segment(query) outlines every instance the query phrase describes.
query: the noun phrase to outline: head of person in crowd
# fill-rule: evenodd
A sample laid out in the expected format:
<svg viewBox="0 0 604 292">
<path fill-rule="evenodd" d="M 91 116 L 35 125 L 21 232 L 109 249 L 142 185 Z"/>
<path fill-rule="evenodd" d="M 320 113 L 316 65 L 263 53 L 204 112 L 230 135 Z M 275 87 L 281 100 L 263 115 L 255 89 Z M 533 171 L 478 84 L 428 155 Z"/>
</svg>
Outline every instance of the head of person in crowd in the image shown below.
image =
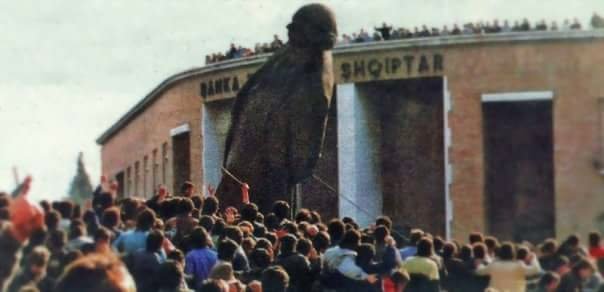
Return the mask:
<svg viewBox="0 0 604 292">
<path fill-rule="evenodd" d="M 434 249 L 433 248 L 433 243 L 431 239 L 426 237 L 424 237 L 418 242 L 417 247 L 417 256 L 422 257 L 432 257 Z"/>
<path fill-rule="evenodd" d="M 148 231 L 152 228 L 155 223 L 156 219 L 156 216 L 154 211 L 148 208 L 145 208 L 144 210 L 140 212 L 137 218 L 136 225 L 136 229 L 139 231 Z"/>
<path fill-rule="evenodd" d="M 457 255 L 457 247 L 454 243 L 450 242 L 445 242 L 445 244 L 443 246 L 442 257 L 444 261 L 449 260 L 455 258 Z"/>
<path fill-rule="evenodd" d="M 111 247 L 112 233 L 108 229 L 104 227 L 99 227 L 95 232 L 93 236 L 94 243 L 95 247 L 95 251 L 102 253 L 110 253 L 111 251 Z"/>
<path fill-rule="evenodd" d="M 391 273 L 390 278 L 393 283 L 395 287 L 395 292 L 403 292 L 410 281 L 410 275 L 404 270 L 398 269 Z"/>
<path fill-rule="evenodd" d="M 489 257 L 494 258 L 500 245 L 498 239 L 492 236 L 487 236 L 484 241 L 485 245 L 486 245 Z"/>
<path fill-rule="evenodd" d="M 544 273 L 540 278 L 538 282 L 538 291 L 549 292 L 556 292 L 560 284 L 560 277 L 557 273 L 549 271 L 549 272 Z"/>
<path fill-rule="evenodd" d="M 70 292 L 79 292 L 83 291 L 90 292 L 136 292 L 136 287 L 134 281 L 124 265 L 120 259 L 114 256 L 98 254 L 91 254 L 80 258 L 69 265 L 63 274 L 58 280 L 55 291 Z"/>
<path fill-rule="evenodd" d="M 219 243 L 217 251 L 217 255 L 218 259 L 224 262 L 232 262 L 235 256 L 235 253 L 238 248 L 238 246 L 236 242 L 228 238 L 223 240 Z"/>
<path fill-rule="evenodd" d="M 183 183 L 180 188 L 180 192 L 181 196 L 190 198 L 191 197 L 193 196 L 195 189 L 193 182 L 187 181 Z"/>
<path fill-rule="evenodd" d="M 184 277 L 182 266 L 177 262 L 173 260 L 167 260 L 159 265 L 158 269 L 155 276 L 157 288 L 161 291 L 178 291 L 178 288 L 182 285 Z"/>
<path fill-rule="evenodd" d="M 227 283 L 223 280 L 219 279 L 208 279 L 201 284 L 198 291 L 203 292 L 229 292 L 229 287 Z"/>
<path fill-rule="evenodd" d="M 357 253 L 356 262 L 359 267 L 366 267 L 370 265 L 374 257 L 376 252 L 375 249 L 373 245 L 368 243 L 362 243 L 364 244 L 360 244 L 356 251 L 357 251 Z"/>
<path fill-rule="evenodd" d="M 284 201 L 275 201 L 272 207 L 272 211 L 279 220 L 280 223 L 284 220 L 289 219 L 290 213 L 290 207 L 288 203 Z"/>
<path fill-rule="evenodd" d="M 373 233 L 375 240 L 376 244 L 380 245 L 384 245 L 385 243 L 385 239 L 390 235 L 390 231 L 389 230 L 386 226 L 382 225 L 378 225 L 374 230 Z"/>
<path fill-rule="evenodd" d="M 469 236 L 469 242 L 472 246 L 473 245 L 476 243 L 483 243 L 484 241 L 484 237 L 482 233 L 478 232 L 471 232 Z"/>
<path fill-rule="evenodd" d="M 262 287 L 262 292 L 286 292 L 289 284 L 289 276 L 283 268 L 279 266 L 272 266 L 264 271 L 262 274 L 262 281 L 261 279 Z"/>
<path fill-rule="evenodd" d="M 356 251 L 360 244 L 361 236 L 359 232 L 356 230 L 352 229 L 345 232 L 341 240 L 338 244 L 340 248 L 345 249 Z"/>
<path fill-rule="evenodd" d="M 593 276 L 597 269 L 593 262 L 586 258 L 581 258 L 573 264 L 572 269 L 572 273 L 581 281 L 585 281 Z"/>
<path fill-rule="evenodd" d="M 410 233 L 409 240 L 409 245 L 412 246 L 417 246 L 417 245 L 421 239 L 425 236 L 425 234 L 422 230 L 418 229 L 412 229 Z"/>
<path fill-rule="evenodd" d="M 472 245 L 466 244 L 461 246 L 459 253 L 459 257 L 462 261 L 467 262 L 471 261 L 474 257 Z"/>
<path fill-rule="evenodd" d="M 501 246 L 499 252 L 499 259 L 503 261 L 512 261 L 516 259 L 516 250 L 514 244 L 510 242 L 504 242 Z"/>
<path fill-rule="evenodd" d="M 241 209 L 240 215 L 242 220 L 250 222 L 250 223 L 255 222 L 257 216 L 259 212 L 258 206 L 254 203 L 249 203 L 244 205 Z"/>
<path fill-rule="evenodd" d="M 311 213 L 309 209 L 303 208 L 297 212 L 297 213 L 294 221 L 299 224 L 303 222 L 309 222 L 309 223 L 313 221 Z"/>
<path fill-rule="evenodd" d="M 116 207 L 112 207 L 104 210 L 102 214 L 101 221 L 102 225 L 110 230 L 113 230 L 117 228 L 120 224 L 120 210 Z"/>
<path fill-rule="evenodd" d="M 339 243 L 343 236 L 345 231 L 345 226 L 343 222 L 341 220 L 337 219 L 332 219 L 328 224 L 328 233 L 331 240 L 331 243 L 335 245 Z"/>
<path fill-rule="evenodd" d="M 252 268 L 256 269 L 257 270 L 263 270 L 267 268 L 271 265 L 272 261 L 272 254 L 268 249 L 262 248 L 255 248 L 250 255 L 250 261 Z"/>
<path fill-rule="evenodd" d="M 26 267 L 28 271 L 36 281 L 41 280 L 46 274 L 48 264 L 50 257 L 50 253 L 46 247 L 42 246 L 36 246 L 27 257 L 26 263 Z"/>
<path fill-rule="evenodd" d="M 386 216 L 382 215 L 384 216 L 379 216 L 376 218 L 375 225 L 378 226 L 382 225 L 386 227 L 388 230 L 392 229 L 392 221 L 390 217 L 388 216 Z"/>
<path fill-rule="evenodd" d="M 146 241 L 146 251 L 150 253 L 155 253 L 160 252 L 165 238 L 163 232 L 159 230 L 152 230 L 148 235 Z"/>
<path fill-rule="evenodd" d="M 194 249 L 200 249 L 207 248 L 211 246 L 211 241 L 209 236 L 207 232 L 203 227 L 199 226 L 195 228 L 194 228 L 189 236 L 189 242 L 190 246 Z"/>
<path fill-rule="evenodd" d="M 482 242 L 477 242 L 472 245 L 474 257 L 477 260 L 487 261 L 487 249 L 486 245 Z"/>
<path fill-rule="evenodd" d="M 51 210 L 45 214 L 45 224 L 49 231 L 56 230 L 57 230 L 59 225 L 59 221 L 61 220 L 61 216 L 59 212 L 55 210 Z"/>
<path fill-rule="evenodd" d="M 588 236 L 589 246 L 589 248 L 597 248 L 601 247 L 601 235 L 599 232 L 595 231 L 594 232 L 590 232 Z"/>
<path fill-rule="evenodd" d="M 280 245 L 280 255 L 289 255 L 295 252 L 297 244 L 297 239 L 294 235 L 290 234 L 287 234 L 279 239 Z"/>
<path fill-rule="evenodd" d="M 203 202 L 202 215 L 214 216 L 218 213 L 219 209 L 219 199 L 214 196 L 210 196 L 205 198 Z"/>
<path fill-rule="evenodd" d="M 543 256 L 550 256 L 556 254 L 556 253 L 558 249 L 558 244 L 556 240 L 551 238 L 545 240 L 542 244 L 540 249 L 542 257 Z"/>
</svg>

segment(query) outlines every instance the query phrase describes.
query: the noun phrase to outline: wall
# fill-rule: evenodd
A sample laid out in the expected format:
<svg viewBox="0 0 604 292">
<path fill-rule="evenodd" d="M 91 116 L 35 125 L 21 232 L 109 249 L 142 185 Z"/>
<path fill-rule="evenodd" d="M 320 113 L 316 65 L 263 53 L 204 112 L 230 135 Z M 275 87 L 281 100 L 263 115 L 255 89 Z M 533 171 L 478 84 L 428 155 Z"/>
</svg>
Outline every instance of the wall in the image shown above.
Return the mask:
<svg viewBox="0 0 604 292">
<path fill-rule="evenodd" d="M 596 227 L 596 217 L 604 212 L 604 180 L 594 165 L 594 159 L 601 157 L 601 114 L 598 99 L 604 97 L 604 65 L 604 31 L 597 32 L 552 32 L 421 39 L 356 45 L 337 49 L 334 54 L 334 71 L 338 83 L 343 83 L 434 76 L 446 76 L 452 100 L 452 110 L 449 114 L 449 123 L 452 133 L 452 145 L 449 153 L 453 171 L 451 190 L 453 217 L 453 237 L 464 238 L 473 230 L 486 231 L 484 168 L 481 95 L 485 93 L 542 90 L 554 91 L 553 117 L 555 202 L 556 208 L 556 235 L 561 238 L 572 232 L 586 233 Z M 198 102 L 231 98 L 235 95 L 232 78 L 237 75 L 240 83 L 262 63 L 261 59 L 249 61 L 232 62 L 222 67 L 218 65 L 200 69 L 199 73 L 191 72 L 196 80 L 179 81 L 157 101 L 106 143 L 103 148 L 103 170 L 112 174 L 133 163 L 133 159 L 142 160 L 145 154 L 160 146 L 170 128 L 188 120 L 196 134 L 191 137 L 197 161 L 201 161 L 200 117 L 202 112 Z M 208 94 L 209 82 L 230 77 L 230 91 Z M 202 179 L 202 168 L 192 169 L 197 183 Z M 206 95 L 202 96 L 201 86 L 206 82 Z"/>
</svg>

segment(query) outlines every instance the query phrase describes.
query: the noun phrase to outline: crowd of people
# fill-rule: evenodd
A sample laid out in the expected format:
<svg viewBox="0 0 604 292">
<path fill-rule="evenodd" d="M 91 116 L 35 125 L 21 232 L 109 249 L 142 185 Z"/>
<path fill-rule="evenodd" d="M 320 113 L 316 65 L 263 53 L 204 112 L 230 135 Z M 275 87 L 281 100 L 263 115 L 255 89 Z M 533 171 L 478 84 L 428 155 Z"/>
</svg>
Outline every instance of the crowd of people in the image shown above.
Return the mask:
<svg viewBox="0 0 604 292">
<path fill-rule="evenodd" d="M 417 38 L 442 36 L 457 35 L 470 35 L 513 32 L 581 30 L 582 26 L 577 17 L 572 21 L 566 18 L 560 26 L 555 20 L 548 24 L 544 19 L 532 25 L 527 18 L 511 23 L 507 20 L 501 22 L 496 19 L 491 22 L 486 22 L 480 21 L 475 23 L 469 22 L 463 25 L 453 24 L 452 28 L 446 25 L 441 28 L 433 27 L 430 28 L 425 25 L 411 29 L 405 28 L 395 28 L 391 25 L 384 23 L 379 27 L 375 27 L 373 33 L 367 31 L 362 28 L 358 33 L 346 34 L 342 34 L 338 39 L 337 45 L 343 45 L 355 43 L 395 40 Z M 206 56 L 206 64 L 210 64 L 226 60 L 234 59 L 267 53 L 271 53 L 283 47 L 283 43 L 276 34 L 272 43 L 255 44 L 254 50 L 232 44 L 226 53 L 216 53 Z M 591 19 L 590 24 L 593 29 L 597 29 L 604 28 L 604 18 L 595 12 Z"/>
<path fill-rule="evenodd" d="M 241 45 L 238 46 L 233 43 L 230 46 L 228 50 L 224 53 L 221 52 L 208 55 L 206 55 L 205 63 L 210 64 L 226 60 L 242 58 L 243 57 L 248 57 L 256 55 L 275 52 L 277 50 L 281 48 L 284 44 L 277 35 L 274 35 L 273 40 L 269 43 L 257 43 L 253 49 L 241 46 Z"/>
<path fill-rule="evenodd" d="M 448 240 L 415 228 L 405 235 L 396 234 L 389 216 L 379 216 L 371 226 L 361 227 L 351 218 L 324 219 L 315 211 L 304 209 L 293 212 L 287 202 L 276 201 L 269 212 L 262 214 L 254 203 L 243 203 L 238 207 L 220 205 L 219 196 L 211 190 L 199 195 L 191 182 L 183 183 L 179 194 L 171 195 L 162 187 L 148 200 L 130 197 L 118 199 L 116 195 L 117 186 L 103 177 L 100 184 L 93 193 L 88 207 L 81 207 L 68 201 L 34 203 L 26 197 L 32 180 L 28 177 L 13 195 L 0 194 L 0 282 L 4 291 L 109 292 L 143 291 L 156 292 L 219 292 L 392 291 L 438 291 L 461 292 L 486 291 L 515 292 L 530 291 L 547 292 L 604 291 L 602 279 L 604 248 L 599 232 L 590 233 L 586 249 L 577 235 L 571 235 L 559 244 L 555 239 L 548 239 L 536 246 L 529 243 L 500 242 L 497 238 L 476 232 L 470 234 L 467 241 Z"/>
</svg>

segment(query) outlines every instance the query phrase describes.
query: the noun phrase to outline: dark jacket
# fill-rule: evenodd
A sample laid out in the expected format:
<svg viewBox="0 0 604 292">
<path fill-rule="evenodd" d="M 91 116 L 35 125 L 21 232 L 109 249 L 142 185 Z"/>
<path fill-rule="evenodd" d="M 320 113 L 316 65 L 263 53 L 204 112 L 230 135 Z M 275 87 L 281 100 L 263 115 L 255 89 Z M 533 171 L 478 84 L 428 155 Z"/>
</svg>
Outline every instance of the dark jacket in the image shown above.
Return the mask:
<svg viewBox="0 0 604 292">
<path fill-rule="evenodd" d="M 290 285 L 287 291 L 294 292 L 301 292 L 310 291 L 312 285 L 313 279 L 313 275 L 311 271 L 310 263 L 307 258 L 302 255 L 298 253 L 292 252 L 293 253 L 282 254 L 277 257 L 275 264 L 283 266 L 290 278 Z"/>
</svg>

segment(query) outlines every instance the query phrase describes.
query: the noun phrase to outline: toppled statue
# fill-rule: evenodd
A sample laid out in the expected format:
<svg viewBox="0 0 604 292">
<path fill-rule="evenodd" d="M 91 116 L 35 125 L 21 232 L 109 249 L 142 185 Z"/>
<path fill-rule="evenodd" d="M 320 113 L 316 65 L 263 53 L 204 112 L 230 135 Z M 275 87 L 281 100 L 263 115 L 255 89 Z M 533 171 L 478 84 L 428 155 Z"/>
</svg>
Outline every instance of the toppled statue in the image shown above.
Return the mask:
<svg viewBox="0 0 604 292">
<path fill-rule="evenodd" d="M 275 200 L 284 200 L 288 202 L 295 185 L 310 177 L 320 155 L 326 127 L 327 115 L 332 99 L 334 83 L 331 51 L 336 41 L 337 31 L 334 13 L 327 7 L 320 4 L 310 4 L 302 7 L 294 14 L 292 21 L 287 27 L 289 40 L 285 47 L 278 51 L 251 77 L 238 93 L 232 109 L 231 125 L 226 139 L 223 166 L 223 177 L 216 191 L 222 206 L 239 206 L 242 202 L 242 184 L 246 182 L 249 186 L 249 198 L 264 211 L 268 211 Z"/>
</svg>

